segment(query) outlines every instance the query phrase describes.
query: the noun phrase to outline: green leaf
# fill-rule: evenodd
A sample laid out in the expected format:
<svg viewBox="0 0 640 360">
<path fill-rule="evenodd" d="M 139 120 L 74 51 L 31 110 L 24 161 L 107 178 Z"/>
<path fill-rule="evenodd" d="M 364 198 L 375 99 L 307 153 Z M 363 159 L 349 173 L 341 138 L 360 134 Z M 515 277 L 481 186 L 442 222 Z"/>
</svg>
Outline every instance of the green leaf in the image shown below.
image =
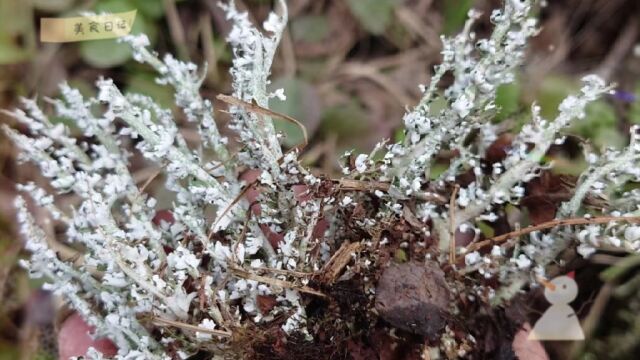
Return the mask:
<svg viewBox="0 0 640 360">
<path fill-rule="evenodd" d="M 335 134 L 342 139 L 348 139 L 363 135 L 369 130 L 365 110 L 361 104 L 354 100 L 352 100 L 344 104 L 335 105 L 327 108 L 322 115 L 321 130 L 323 134 Z"/>
<path fill-rule="evenodd" d="M 394 259 L 396 263 L 405 263 L 408 261 L 408 257 L 405 250 L 404 250 L 400 248 L 394 252 Z"/>
<path fill-rule="evenodd" d="M 434 180 L 440 177 L 445 171 L 449 169 L 449 165 L 448 163 L 440 162 L 436 162 L 432 164 L 429 176 L 431 180 Z"/>
<path fill-rule="evenodd" d="M 405 130 L 404 128 L 399 128 L 394 131 L 394 135 L 393 137 L 395 142 L 399 143 L 404 141 L 405 137 L 406 137 Z"/>
<path fill-rule="evenodd" d="M 270 108 L 274 111 L 291 116 L 303 124 L 306 128 L 309 136 L 317 129 L 320 121 L 321 107 L 319 95 L 313 86 L 301 79 L 295 78 L 278 78 L 271 84 L 270 89 L 273 91 L 280 88 L 284 89 L 285 94 L 287 97 L 286 101 L 282 101 L 276 98 L 270 100 Z M 273 119 L 276 130 L 285 134 L 283 144 L 288 147 L 294 146 L 303 142 L 303 134 L 301 130 L 297 125 L 282 119 Z"/>
<path fill-rule="evenodd" d="M 591 140 L 595 146 L 600 147 L 610 146 L 618 148 L 622 147 L 625 143 L 625 137 L 617 129 L 617 116 L 614 108 L 604 99 L 600 99 L 587 105 L 584 118 L 574 120 L 569 130 L 572 133 Z M 537 94 L 538 103 L 541 107 L 541 114 L 545 119 L 552 120 L 557 116 L 560 103 L 568 96 L 579 92 L 579 84 L 571 78 L 556 75 L 547 77 L 542 83 Z"/>
<path fill-rule="evenodd" d="M 443 29 L 445 34 L 451 34 L 457 32 L 463 25 L 467 18 L 467 15 L 473 4 L 473 0 L 446 0 L 442 3 L 444 3 L 443 15 L 444 15 L 444 24 Z"/>
<path fill-rule="evenodd" d="M 80 53 L 84 61 L 93 67 L 102 68 L 107 68 L 120 65 L 128 61 L 131 57 L 131 48 L 126 44 L 118 43 L 117 39 L 108 39 L 104 40 L 100 40 L 84 41 L 80 43 Z M 113 12 L 113 13 L 129 11 L 136 8 L 128 2 L 123 0 L 109 0 L 97 4 L 94 11 L 98 13 L 103 12 Z M 151 42 L 154 43 L 156 32 L 154 26 L 150 25 L 141 13 L 138 13 L 134 22 L 131 33 L 136 34 L 144 33 L 148 35 Z"/>
<path fill-rule="evenodd" d="M 29 2 L 24 2 L 12 0 L 0 0 L 0 65 L 5 64 L 11 64 L 23 62 L 28 60 L 34 55 L 36 44 L 35 31 L 33 23 L 33 10 Z"/>
<path fill-rule="evenodd" d="M 31 0 L 32 3 L 35 9 L 45 12 L 55 13 L 59 13 L 69 9 L 73 4 L 75 0 Z"/>
<path fill-rule="evenodd" d="M 576 93 L 579 91 L 579 87 L 573 79 L 567 77 L 556 75 L 552 75 L 547 77 L 543 80 L 539 89 L 538 90 L 537 102 L 541 108 L 541 115 L 547 119 L 553 119 L 558 113 L 558 107 L 560 104 L 568 95 Z"/>
<path fill-rule="evenodd" d="M 174 105 L 174 97 L 172 89 L 170 87 L 161 85 L 155 82 L 155 75 L 153 74 L 142 71 L 135 71 L 127 78 L 127 86 L 124 93 L 134 93 L 143 94 L 150 97 L 164 108 L 171 109 Z"/>
<path fill-rule="evenodd" d="M 92 67 L 103 68 L 107 68 L 117 66 L 122 64 L 129 60 L 131 56 L 131 52 L 128 46 L 118 43 L 113 39 L 109 39 L 107 40 L 94 40 L 82 42 L 80 45 L 80 53 L 84 61 Z"/>
<path fill-rule="evenodd" d="M 165 8 L 160 1 L 138 0 L 129 0 L 134 7 L 141 13 L 146 17 L 152 19 L 158 19 L 165 15 Z"/>
<path fill-rule="evenodd" d="M 19 347 L 17 344 L 3 341 L 4 342 L 0 342 L 0 360 L 13 360 L 18 359 L 20 358 L 20 354 Z"/>
<path fill-rule="evenodd" d="M 393 14 L 394 0 L 348 0 L 348 4 L 351 12 L 366 30 L 375 35 L 381 35 L 390 23 Z"/>
<path fill-rule="evenodd" d="M 585 118 L 574 121 L 570 131 L 586 138 L 591 139 L 596 146 L 600 148 L 609 146 L 611 147 L 620 148 L 624 146 L 626 142 L 625 137 L 616 129 L 617 121 L 617 117 L 614 108 L 606 101 L 601 99 L 587 105 L 585 113 Z"/>
<path fill-rule="evenodd" d="M 311 58 L 307 59 L 301 59 L 298 65 L 298 72 L 300 77 L 306 79 L 310 81 L 323 81 L 326 77 L 327 69 L 329 64 L 326 58 Z"/>
<path fill-rule="evenodd" d="M 15 35 L 20 33 L 24 33 L 33 29 L 33 10 L 29 1 L 4 0 L 0 0 L 0 32 L 6 32 L 11 33 L 8 35 Z"/>
<path fill-rule="evenodd" d="M 7 33 L 0 32 L 0 65 L 9 64 L 14 64 L 23 62 L 29 60 L 32 54 L 33 53 L 17 45 L 10 37 Z"/>
<path fill-rule="evenodd" d="M 634 93 L 635 97 L 635 99 L 631 105 L 629 112 L 629 121 L 634 124 L 640 124 L 640 83 L 639 81 L 636 85 Z"/>
<path fill-rule="evenodd" d="M 449 105 L 441 93 L 437 93 L 435 98 L 433 99 L 429 105 L 429 114 L 433 115 L 437 115 L 443 110 L 449 107 Z"/>
<path fill-rule="evenodd" d="M 327 38 L 329 34 L 329 25 L 326 17 L 319 15 L 306 15 L 294 19 L 291 24 L 291 31 L 293 39 L 297 41 L 314 42 L 319 42 Z"/>
<path fill-rule="evenodd" d="M 487 223 L 483 221 L 478 221 L 477 223 L 476 221 L 476 225 L 483 235 L 487 238 L 492 238 L 495 236 L 495 232 L 494 228 Z"/>
<path fill-rule="evenodd" d="M 603 271 L 600 276 L 603 281 L 609 282 L 616 281 L 632 269 L 640 265 L 640 255 L 631 255 L 624 258 L 614 265 Z"/>
<path fill-rule="evenodd" d="M 218 61 L 222 62 L 231 63 L 232 59 L 232 54 L 230 48 L 227 44 L 224 38 L 216 37 L 213 41 L 213 45 L 216 53 L 218 57 Z"/>
<path fill-rule="evenodd" d="M 519 81 L 514 81 L 513 83 L 501 85 L 497 90 L 495 104 L 499 108 L 494 120 L 498 122 L 517 112 L 521 107 L 520 98 L 522 90 Z"/>
</svg>

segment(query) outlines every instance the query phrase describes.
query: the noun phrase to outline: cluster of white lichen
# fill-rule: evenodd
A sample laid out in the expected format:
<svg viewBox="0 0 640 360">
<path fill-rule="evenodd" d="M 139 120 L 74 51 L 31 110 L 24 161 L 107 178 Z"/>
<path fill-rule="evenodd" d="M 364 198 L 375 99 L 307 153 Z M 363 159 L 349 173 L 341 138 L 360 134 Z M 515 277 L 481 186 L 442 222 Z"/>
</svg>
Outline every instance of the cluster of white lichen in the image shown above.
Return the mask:
<svg viewBox="0 0 640 360">
<path fill-rule="evenodd" d="M 305 310 L 297 290 L 245 274 L 273 269 L 270 278 L 287 281 L 287 271 L 310 272 L 318 270 L 335 249 L 313 235 L 320 218 L 327 217 L 331 235 L 339 237 L 346 221 L 336 209 L 350 209 L 374 196 L 382 199 L 380 212 L 356 223 L 366 230 L 397 216 L 408 216 L 406 204 L 412 203 L 411 215 L 425 226 L 421 230 L 438 238 L 441 257 L 425 260 L 446 262 L 455 231 L 480 233 L 477 221 L 496 222 L 496 209 L 518 202 L 526 194 L 523 185 L 554 164 L 541 161 L 551 145 L 563 143 L 562 130 L 584 116 L 585 106 L 609 90 L 601 79 L 587 75 L 581 92 L 562 101 L 556 119 L 544 120 L 537 105 L 532 106 L 532 120 L 516 137 L 504 159 L 491 165 L 489 173 L 481 165 L 486 148 L 498 137 L 492 122 L 497 88 L 514 80 L 514 74 L 524 57 L 527 40 L 538 31 L 529 0 L 506 0 L 504 7 L 491 13 L 494 32 L 489 39 L 476 39 L 471 24 L 480 15 L 473 11 L 461 35 L 444 39 L 443 59 L 418 105 L 404 116 L 405 140 L 395 144 L 380 143 L 370 154 L 361 154 L 342 168 L 346 178 L 390 184 L 388 190 L 377 189 L 370 194 L 345 191 L 340 198 L 304 195 L 300 191 L 312 192 L 321 182 L 297 162 L 297 150 L 283 152 L 271 118 L 238 105 L 230 107 L 231 125 L 242 147 L 234 152 L 216 126 L 212 103 L 198 93 L 205 71 L 167 55 L 161 59 L 149 49 L 146 36 L 127 36 L 136 60 L 150 65 L 159 73 L 158 82 L 175 88 L 175 101 L 189 122 L 196 124 L 200 135 L 199 148 L 189 147 L 170 113 L 142 94 L 123 94 L 110 78 L 97 81 L 98 96 L 86 99 L 76 90 L 63 83 L 61 99 L 49 99 L 57 117 L 71 120 L 84 137 L 77 140 L 63 123 L 53 123 L 32 100 L 24 100 L 24 109 L 8 113 L 29 128 L 28 137 L 4 125 L 4 130 L 22 151 L 22 157 L 37 164 L 51 185 L 51 194 L 32 183 L 20 185 L 66 234 L 60 241 L 76 249 L 79 256 L 63 259 L 48 234 L 32 217 L 23 198 L 16 199 L 21 229 L 33 257 L 24 264 L 34 275 L 48 278 L 47 288 L 60 295 L 102 335 L 115 341 L 121 359 L 166 358 L 165 348 L 171 345 L 183 357 L 200 348 L 224 352 L 225 332 L 246 321 L 269 322 L 279 315 L 289 316 L 282 327 L 286 332 L 305 331 Z M 543 233 L 533 232 L 510 252 L 496 244 L 490 252 L 455 250 L 465 258 L 465 274 L 500 278 L 502 288 L 473 287 L 467 294 L 505 300 L 545 270 L 545 266 L 576 240 L 581 254 L 588 255 L 601 245 L 615 246 L 631 251 L 640 251 L 640 228 L 622 222 L 559 228 Z M 233 97 L 268 109 L 270 98 L 285 99 L 282 91 L 268 92 L 270 69 L 286 20 L 286 5 L 280 2 L 282 15 L 271 13 L 260 32 L 232 3 L 222 5 L 233 25 L 228 40 L 233 49 Z M 610 199 L 610 205 L 599 213 L 616 217 L 638 215 L 639 190 L 613 195 L 626 181 L 640 181 L 640 136 L 633 128 L 630 146 L 622 151 L 604 150 L 600 156 L 590 152 L 587 157 L 591 166 L 580 178 L 572 199 L 560 207 L 559 218 L 586 216 L 582 204 L 586 194 L 599 194 Z M 156 200 L 140 189 L 129 170 L 130 145 L 164 174 L 166 188 L 175 194 L 170 221 L 153 221 L 158 210 Z M 242 169 L 258 169 L 259 210 L 251 211 L 243 195 L 246 184 L 238 179 Z M 430 169 L 442 150 L 457 151 L 449 169 L 433 180 Z M 456 175 L 472 170 L 474 182 L 456 191 L 453 210 L 447 201 L 455 184 Z M 179 335 L 160 325 L 161 336 L 150 336 L 149 325 L 193 324 Z M 256 304 L 258 295 L 275 297 L 277 304 L 265 315 Z M 443 92 L 438 85 L 445 74 L 453 74 L 453 82 Z M 430 107 L 440 95 L 448 106 L 436 111 Z M 278 234 L 282 240 L 274 247 L 268 235 Z M 73 206 L 57 207 L 64 197 Z M 311 247 L 319 249 L 320 256 L 309 256 Z"/>
</svg>

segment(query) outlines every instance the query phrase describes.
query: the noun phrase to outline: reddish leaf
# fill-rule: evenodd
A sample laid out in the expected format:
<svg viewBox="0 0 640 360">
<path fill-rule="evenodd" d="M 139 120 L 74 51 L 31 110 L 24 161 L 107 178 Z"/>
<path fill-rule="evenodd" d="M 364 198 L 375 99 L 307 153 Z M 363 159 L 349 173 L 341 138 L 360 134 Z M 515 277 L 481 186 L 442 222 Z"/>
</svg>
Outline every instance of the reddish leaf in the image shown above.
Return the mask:
<svg viewBox="0 0 640 360">
<path fill-rule="evenodd" d="M 267 295 L 257 295 L 256 297 L 256 301 L 258 309 L 264 314 L 268 314 L 275 306 L 277 303 L 277 301 L 275 297 Z"/>
<path fill-rule="evenodd" d="M 113 343 L 107 339 L 93 339 L 91 335 L 95 329 L 90 326 L 75 312 L 65 320 L 62 325 L 58 334 L 59 359 L 68 359 L 75 356 L 84 356 L 90 346 L 101 352 L 107 357 L 111 357 L 117 355 L 117 349 Z"/>
<path fill-rule="evenodd" d="M 487 149 L 485 155 L 485 160 L 491 164 L 496 163 L 503 160 L 506 156 L 508 150 L 511 145 L 515 135 L 508 133 L 504 133 L 497 138 Z"/>
<path fill-rule="evenodd" d="M 521 204 L 528 209 L 531 222 L 535 225 L 549 221 L 555 218 L 558 205 L 562 202 L 570 199 L 571 193 L 568 191 L 565 177 L 553 174 L 545 170 L 539 177 L 535 178 L 526 185 L 526 191 L 527 195 L 522 199 Z"/>
<path fill-rule="evenodd" d="M 166 209 L 164 210 L 158 210 L 151 221 L 157 226 L 159 226 L 163 221 L 167 223 L 172 224 L 176 221 L 175 220 L 171 211 Z"/>
</svg>

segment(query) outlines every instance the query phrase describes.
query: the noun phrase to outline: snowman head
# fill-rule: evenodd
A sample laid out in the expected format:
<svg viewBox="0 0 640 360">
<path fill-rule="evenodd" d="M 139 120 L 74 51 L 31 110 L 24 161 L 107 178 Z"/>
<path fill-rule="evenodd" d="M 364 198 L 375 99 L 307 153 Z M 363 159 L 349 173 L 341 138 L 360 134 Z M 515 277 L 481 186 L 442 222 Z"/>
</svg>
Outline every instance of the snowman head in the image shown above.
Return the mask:
<svg viewBox="0 0 640 360">
<path fill-rule="evenodd" d="M 553 286 L 546 286 L 545 289 L 544 294 L 547 300 L 552 304 L 568 304 L 573 301 L 576 297 L 578 292 L 578 288 L 575 280 L 568 276 L 559 276 L 550 281 Z"/>
</svg>

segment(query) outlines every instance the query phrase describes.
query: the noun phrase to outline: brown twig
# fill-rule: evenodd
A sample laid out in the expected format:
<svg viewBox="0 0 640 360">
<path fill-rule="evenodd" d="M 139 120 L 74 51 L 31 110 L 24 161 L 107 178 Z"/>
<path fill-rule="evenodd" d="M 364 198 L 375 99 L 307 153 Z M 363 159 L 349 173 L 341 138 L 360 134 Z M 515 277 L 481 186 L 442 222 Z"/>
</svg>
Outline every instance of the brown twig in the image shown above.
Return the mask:
<svg viewBox="0 0 640 360">
<path fill-rule="evenodd" d="M 150 185 L 153 180 L 157 178 L 162 172 L 162 169 L 158 169 L 150 176 L 149 177 L 141 187 L 139 190 L 140 193 L 144 192 L 145 189 Z"/>
<path fill-rule="evenodd" d="M 348 179 L 333 179 L 332 181 L 338 184 L 338 190 L 353 191 L 373 191 L 377 190 L 385 192 L 389 191 L 391 187 L 390 183 L 385 182 Z M 432 202 L 441 205 L 447 203 L 447 199 L 439 194 L 431 192 L 423 192 L 415 192 L 411 195 L 419 200 Z"/>
<path fill-rule="evenodd" d="M 257 183 L 257 179 L 251 183 L 245 186 L 229 205 L 218 215 L 216 219 L 211 226 L 211 227 L 208 237 L 209 242 L 214 234 L 214 230 L 219 222 L 223 219 L 226 215 L 242 198 L 248 191 L 250 189 Z"/>
<path fill-rule="evenodd" d="M 369 80 L 376 84 L 391 95 L 397 101 L 399 105 L 404 106 L 414 103 L 414 101 L 410 94 L 409 94 L 401 88 L 387 76 L 383 74 L 376 69 L 367 65 L 366 63 L 344 63 L 341 67 L 339 74 L 347 77 L 348 78 L 364 78 Z"/>
<path fill-rule="evenodd" d="M 163 4 L 165 11 L 169 28 L 169 32 L 173 42 L 178 52 L 179 56 L 182 60 L 188 60 L 189 56 L 189 52 L 187 47 L 187 43 L 183 25 L 180 19 L 176 5 L 174 0 L 164 0 Z"/>
<path fill-rule="evenodd" d="M 373 181 L 366 181 L 350 179 L 336 179 L 332 180 L 338 184 L 339 190 L 354 191 L 373 191 L 378 190 L 386 192 L 390 189 L 390 184 L 385 182 Z"/>
<path fill-rule="evenodd" d="M 640 223 L 640 217 L 626 217 L 602 216 L 601 217 L 583 218 L 577 218 L 559 219 L 553 220 L 533 226 L 511 232 L 482 241 L 472 244 L 467 247 L 467 252 L 472 252 L 490 245 L 499 244 L 510 239 L 522 236 L 534 232 L 561 226 L 567 226 L 591 224 L 602 224 L 619 221 L 633 223 Z"/>
<path fill-rule="evenodd" d="M 302 272 L 298 271 L 288 270 L 277 269 L 264 267 L 258 267 L 254 270 L 265 272 L 268 272 L 276 274 L 289 276 L 305 278 L 310 277 L 314 274 L 312 273 Z"/>
<path fill-rule="evenodd" d="M 251 112 L 258 114 L 279 118 L 286 121 L 290 122 L 299 127 L 302 133 L 303 137 L 303 143 L 296 146 L 300 150 L 304 148 L 308 143 L 308 134 L 306 129 L 304 125 L 297 120 L 287 115 L 276 112 L 269 109 L 264 108 L 258 105 L 247 102 L 228 95 L 220 94 L 216 98 L 230 105 L 238 106 L 242 107 Z"/>
<path fill-rule="evenodd" d="M 327 295 L 320 292 L 307 286 L 301 285 L 297 285 L 287 281 L 276 279 L 255 274 L 241 268 L 236 267 L 229 264 L 229 271 L 234 275 L 241 278 L 255 281 L 285 288 L 293 289 L 301 292 L 306 293 L 317 296 L 323 298 L 327 298 Z"/>
<path fill-rule="evenodd" d="M 248 231 L 249 223 L 251 219 L 252 212 L 249 206 L 249 210 L 247 212 L 246 216 L 241 233 L 239 239 L 235 243 L 233 247 L 232 256 L 233 261 L 235 262 L 237 261 L 236 257 L 238 245 L 245 242 L 246 236 Z"/>
<path fill-rule="evenodd" d="M 212 84 L 216 84 L 219 80 L 218 65 L 218 55 L 214 46 L 214 37 L 213 30 L 211 25 L 212 21 L 210 13 L 203 13 L 199 18 L 201 37 L 201 43 L 205 57 L 208 66 L 207 73 Z"/>
<path fill-rule="evenodd" d="M 351 260 L 352 255 L 360 250 L 364 246 L 359 242 L 348 243 L 350 242 L 344 242 L 338 250 L 333 255 L 324 267 L 320 275 L 321 281 L 327 284 L 330 284 L 334 282 L 342 270 Z"/>
<path fill-rule="evenodd" d="M 231 337 L 232 333 L 228 331 L 209 329 L 190 324 L 185 323 L 172 320 L 156 316 L 154 316 L 150 319 L 152 323 L 157 326 L 170 326 L 180 328 L 180 329 L 209 334 L 217 336 L 226 337 Z"/>
<path fill-rule="evenodd" d="M 449 203 L 449 220 L 450 230 L 449 228 L 450 233 L 449 254 L 449 261 L 451 265 L 455 264 L 456 260 L 456 246 L 455 233 L 457 228 L 455 218 L 455 207 L 456 209 L 455 203 L 457 194 L 459 190 L 459 185 L 456 184 L 451 195 Z"/>
</svg>

